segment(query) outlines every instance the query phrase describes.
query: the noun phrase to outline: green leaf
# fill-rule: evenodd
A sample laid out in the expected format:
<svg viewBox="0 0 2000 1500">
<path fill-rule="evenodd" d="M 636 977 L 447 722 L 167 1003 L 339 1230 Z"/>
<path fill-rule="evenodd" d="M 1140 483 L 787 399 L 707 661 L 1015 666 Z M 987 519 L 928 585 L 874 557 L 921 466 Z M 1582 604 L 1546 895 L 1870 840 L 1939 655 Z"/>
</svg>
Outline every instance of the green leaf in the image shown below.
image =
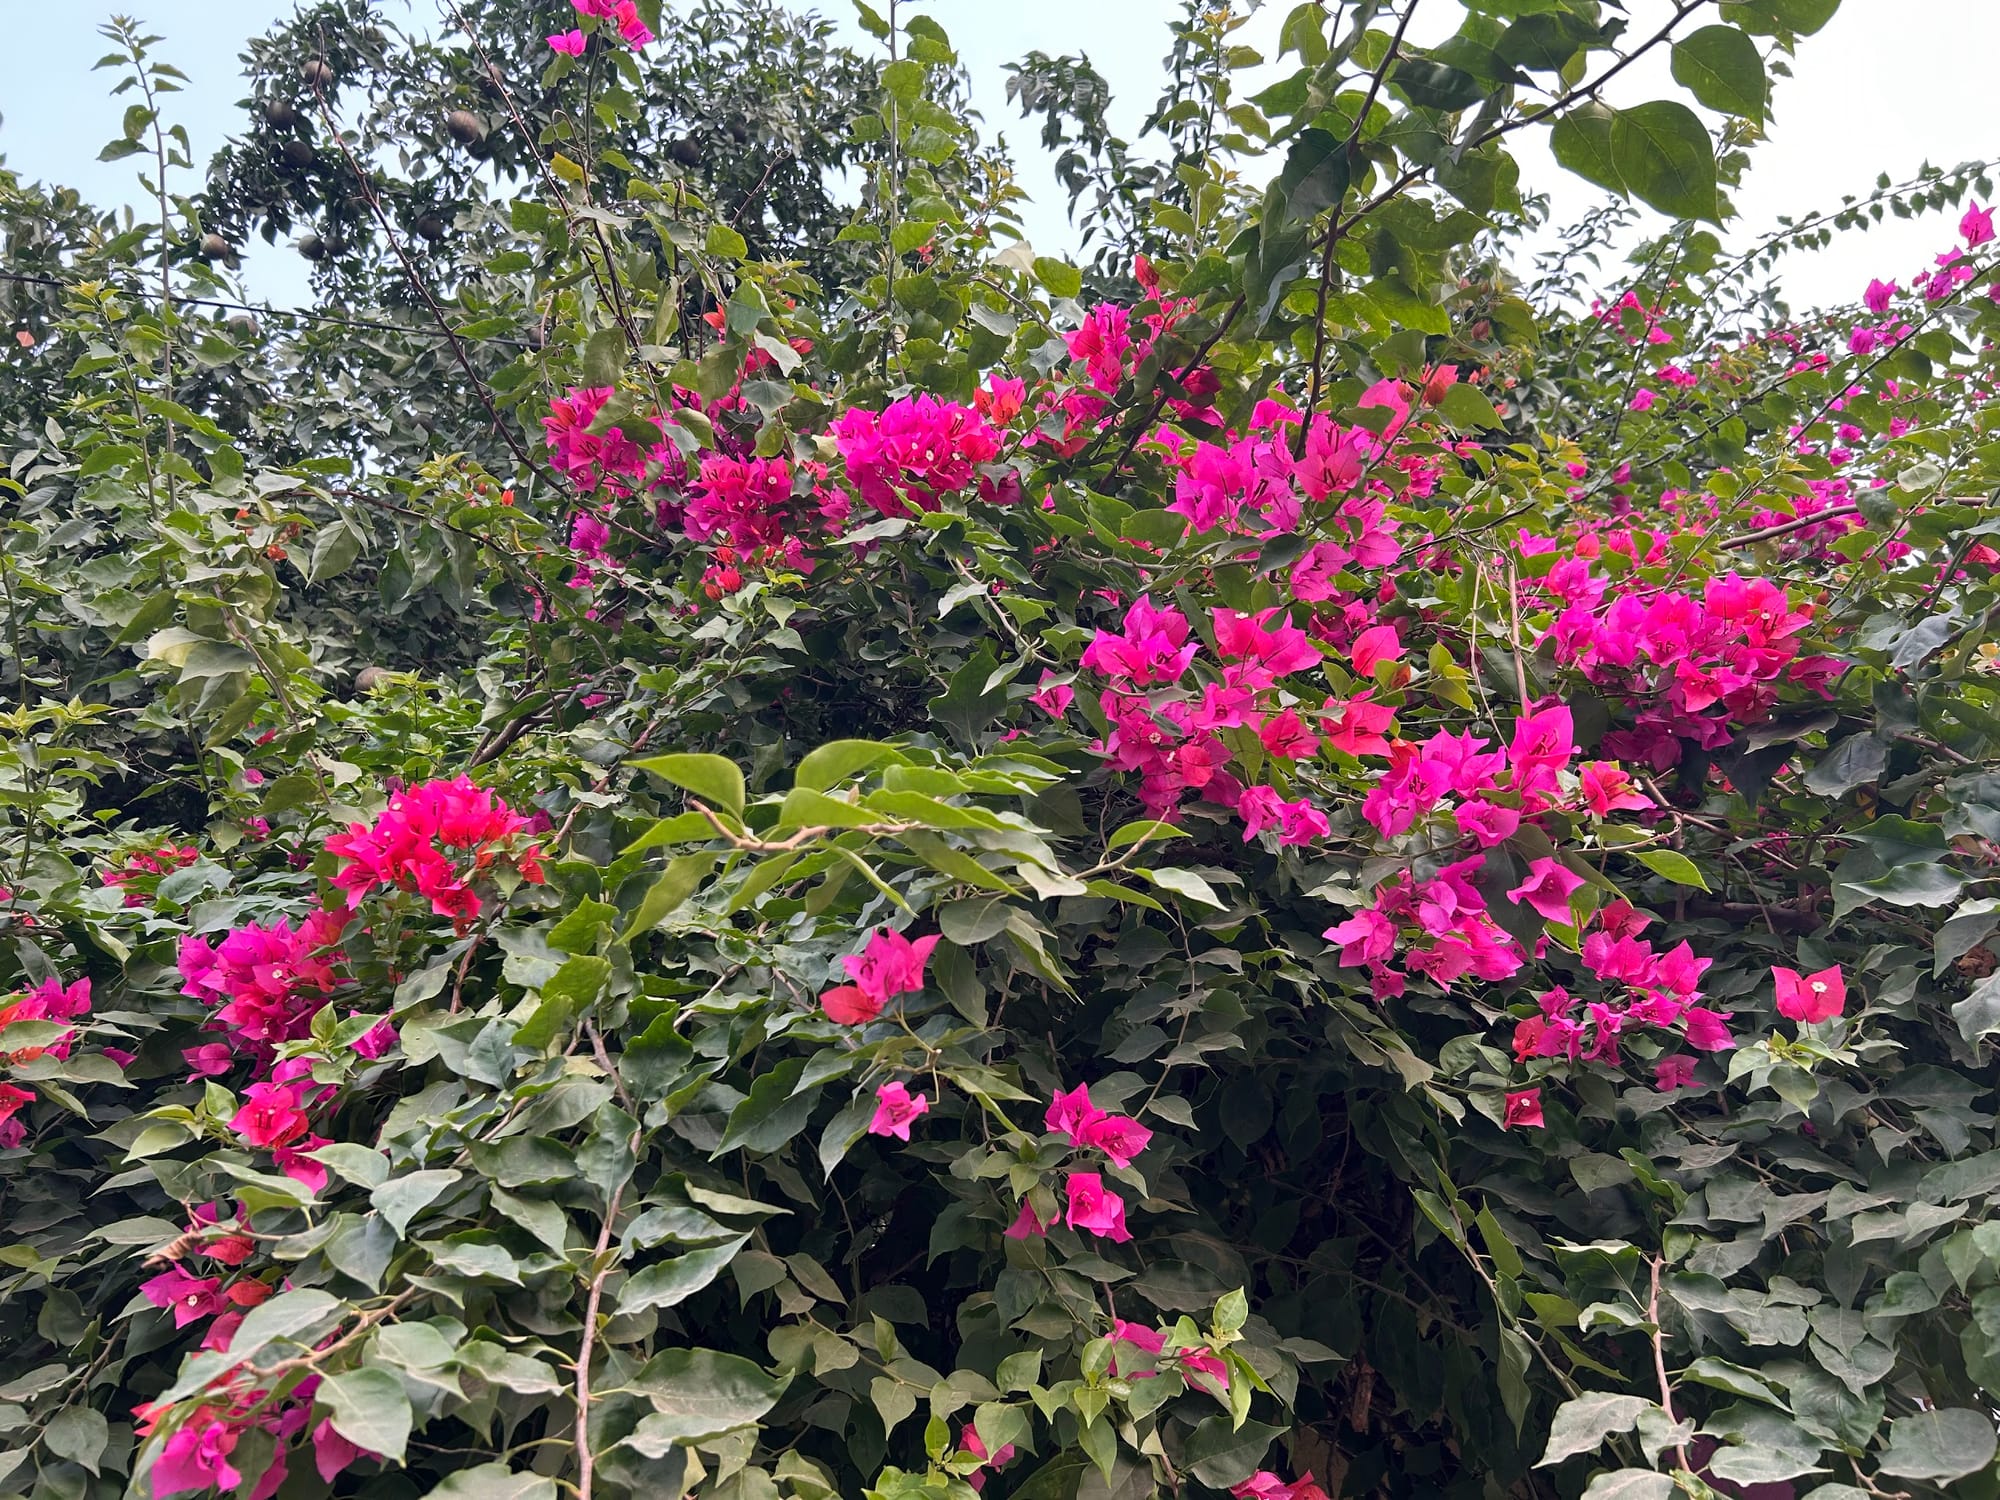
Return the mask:
<svg viewBox="0 0 2000 1500">
<path fill-rule="evenodd" d="M 557 1500 L 555 1480 L 533 1473 L 512 1471 L 504 1463 L 489 1463 L 455 1471 L 430 1490 L 427 1500 Z"/>
<path fill-rule="evenodd" d="M 1345 197 L 1352 173 L 1343 138 L 1317 127 L 1307 127 L 1294 142 L 1276 181 L 1284 200 L 1286 218 L 1308 222 L 1330 208 L 1337 208 Z"/>
<path fill-rule="evenodd" d="M 1831 747 L 1804 777 L 1804 788 L 1818 796 L 1841 797 L 1858 785 L 1878 781 L 1886 768 L 1889 745 L 1870 731 L 1848 736 Z"/>
<path fill-rule="evenodd" d="M 629 1388 L 651 1402 L 653 1414 L 643 1419 L 625 1443 L 651 1458 L 662 1458 L 674 1443 L 707 1439 L 756 1422 L 774 1406 L 789 1382 L 768 1375 L 761 1367 L 739 1356 L 705 1349 L 672 1349 L 650 1360 L 625 1382 Z"/>
<path fill-rule="evenodd" d="M 1438 410 L 1451 425 L 1461 430 L 1501 428 L 1503 424 L 1492 404 L 1478 389 L 1461 381 L 1449 387 L 1438 405 Z"/>
<path fill-rule="evenodd" d="M 412 1424 L 412 1408 L 401 1379 L 384 1369 L 364 1368 L 325 1378 L 318 1389 L 318 1398 L 328 1406 L 334 1429 L 358 1447 L 400 1464 Z"/>
<path fill-rule="evenodd" d="M 1160 888 L 1180 895 L 1190 900 L 1225 911 L 1228 907 L 1207 881 L 1192 871 L 1173 867 L 1154 869 L 1135 866 L 1138 873 Z"/>
<path fill-rule="evenodd" d="M 1184 1465 L 1204 1484 L 1215 1489 L 1227 1489 L 1244 1481 L 1256 1472 L 1274 1440 L 1286 1429 L 1250 1421 L 1235 1429 L 1226 1413 L 1214 1413 L 1204 1418 L 1188 1436 L 1184 1451 Z"/>
<path fill-rule="evenodd" d="M 1980 982 L 1964 999 L 1953 1004 L 1950 1011 L 1965 1041 L 1975 1043 L 1996 1031 L 2000 1031 L 2000 974 L 1994 974 Z"/>
<path fill-rule="evenodd" d="M 1919 1413 L 1892 1422 L 1888 1447 L 1881 1455 L 1878 1466 L 1882 1473 L 1906 1479 L 1942 1481 L 1958 1480 L 1987 1467 L 1996 1456 L 1996 1435 L 1993 1417 L 1976 1409 L 1952 1408 Z"/>
<path fill-rule="evenodd" d="M 598 997 L 611 975 L 611 961 L 594 955 L 577 955 L 568 959 L 542 987 L 540 999 L 533 1014 L 516 1031 L 513 1040 L 518 1045 L 539 1050 L 547 1047 L 566 1031 L 573 1018 Z"/>
<path fill-rule="evenodd" d="M 1656 101 L 1617 111 L 1611 122 L 1611 157 L 1626 188 L 1650 206 L 1677 218 L 1719 221 L 1716 168 L 1710 136 L 1698 117 L 1686 106 L 1673 101 Z"/>
<path fill-rule="evenodd" d="M 638 769 L 649 772 L 740 818 L 745 805 L 745 782 L 741 771 L 734 763 L 720 756 L 703 754 L 670 754 L 630 762 Z"/>
<path fill-rule="evenodd" d="M 1107 851 L 1117 850 L 1137 843 L 1162 841 L 1167 839 L 1188 836 L 1187 830 L 1163 821 L 1151 819 L 1138 819 L 1123 825 L 1110 836 L 1105 845 Z"/>
<path fill-rule="evenodd" d="M 622 331 L 614 327 L 599 330 L 591 335 L 586 343 L 582 358 L 583 384 L 594 387 L 615 387 L 623 372 L 629 347 Z"/>
<path fill-rule="evenodd" d="M 60 1409 L 49 1419 L 42 1436 L 43 1444 L 50 1453 L 79 1464 L 94 1476 L 100 1473 L 100 1460 L 109 1439 L 109 1428 L 105 1416 L 87 1405 L 77 1404 Z"/>
<path fill-rule="evenodd" d="M 1671 1475 L 1640 1469 L 1622 1469 L 1598 1474 L 1585 1489 L 1583 1500 L 1667 1500 L 1677 1492 Z"/>
<path fill-rule="evenodd" d="M 384 1182 L 371 1193 L 371 1203 L 400 1239 L 414 1217 L 460 1179 L 461 1174 L 456 1169 L 434 1169 L 404 1174 Z"/>
<path fill-rule="evenodd" d="M 1593 1452 L 1611 1435 L 1631 1430 L 1645 1412 L 1659 1410 L 1657 1404 L 1640 1397 L 1600 1392 L 1588 1392 L 1564 1403 L 1555 1413 L 1544 1454 L 1537 1466 L 1550 1466 L 1578 1454 Z"/>
<path fill-rule="evenodd" d="M 739 1148 L 766 1154 L 779 1150 L 803 1129 L 819 1093 L 816 1085 L 795 1091 L 806 1066 L 804 1058 L 786 1060 L 757 1078 L 742 1101 L 732 1110 L 724 1134 L 712 1153 L 715 1159 Z"/>
<path fill-rule="evenodd" d="M 820 745 L 801 759 L 794 773 L 794 786 L 823 792 L 852 776 L 886 762 L 902 762 L 904 758 L 893 746 L 876 741 L 846 738 Z"/>
<path fill-rule="evenodd" d="M 1398 61 L 1390 78 L 1391 84 L 1420 109 L 1457 111 L 1482 102 L 1488 93 L 1488 86 L 1468 72 L 1424 58 L 1405 56 Z"/>
<path fill-rule="evenodd" d="M 748 254 L 748 245 L 743 235 L 726 224 L 712 223 L 708 226 L 704 243 L 705 252 L 712 256 L 734 261 L 743 259 Z"/>
<path fill-rule="evenodd" d="M 1630 195 L 1617 165 L 1612 146 L 1612 130 L 1615 113 L 1610 107 L 1593 100 L 1581 104 L 1560 118 L 1551 131 L 1550 147 L 1558 163 L 1585 180 L 1623 196 Z"/>
<path fill-rule="evenodd" d="M 697 1250 L 648 1265 L 631 1276 L 620 1293 L 619 1310 L 623 1313 L 636 1313 L 649 1309 L 675 1306 L 709 1285 L 735 1258 L 750 1238 L 746 1233 L 718 1245 Z"/>
<path fill-rule="evenodd" d="M 720 857 L 720 851 L 702 850 L 681 854 L 670 861 L 665 871 L 647 890 L 622 937 L 627 942 L 655 927 L 690 897 Z"/>
<path fill-rule="evenodd" d="M 1036 279 L 1052 296 L 1059 298 L 1074 298 L 1082 291 L 1082 272 L 1064 260 L 1046 256 L 1036 256 L 1033 262 L 1033 272 Z"/>
<path fill-rule="evenodd" d="M 231 1338 L 226 1356 L 232 1364 L 248 1361 L 274 1341 L 293 1338 L 337 1317 L 344 1311 L 345 1305 L 339 1298 L 318 1289 L 301 1289 L 280 1293 L 250 1310 Z"/>
<path fill-rule="evenodd" d="M 1709 890 L 1699 869 L 1687 856 L 1673 850 L 1657 849 L 1633 852 L 1632 857 L 1656 873 L 1677 884 L 1705 891 Z"/>
<path fill-rule="evenodd" d="M 1710 24 L 1675 42 L 1672 49 L 1672 74 L 1676 82 L 1689 89 L 1700 103 L 1717 111 L 1761 121 L 1767 108 L 1769 86 L 1762 57 L 1756 46 L 1744 32 L 1732 26 Z"/>
</svg>

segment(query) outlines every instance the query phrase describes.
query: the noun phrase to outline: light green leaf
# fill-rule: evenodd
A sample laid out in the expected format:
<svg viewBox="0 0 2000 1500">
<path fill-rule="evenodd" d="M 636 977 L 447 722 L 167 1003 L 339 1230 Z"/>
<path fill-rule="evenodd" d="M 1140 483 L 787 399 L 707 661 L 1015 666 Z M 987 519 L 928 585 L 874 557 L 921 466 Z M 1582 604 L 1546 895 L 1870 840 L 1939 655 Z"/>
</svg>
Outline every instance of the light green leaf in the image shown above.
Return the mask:
<svg viewBox="0 0 2000 1500">
<path fill-rule="evenodd" d="M 747 1233 L 720 1244 L 654 1263 L 633 1274 L 619 1294 L 619 1311 L 634 1314 L 649 1308 L 673 1307 L 709 1285 L 729 1264 L 748 1241 Z"/>
<path fill-rule="evenodd" d="M 359 1448 L 400 1464 L 412 1424 L 412 1409 L 401 1379 L 384 1369 L 364 1368 L 325 1378 L 319 1387 L 318 1396 L 328 1406 L 334 1429 Z"/>
<path fill-rule="evenodd" d="M 1996 1435 L 1993 1417 L 1983 1412 L 1962 1407 L 1920 1413 L 1894 1421 L 1891 1427 L 1889 1445 L 1879 1459 L 1879 1470 L 1885 1474 L 1913 1480 L 1948 1481 L 1960 1479 L 1986 1468 L 1996 1456 Z"/>
<path fill-rule="evenodd" d="M 456 1169 L 434 1169 L 404 1174 L 386 1181 L 372 1191 L 371 1202 L 400 1239 L 414 1217 L 460 1179 L 461 1174 Z"/>
<path fill-rule="evenodd" d="M 673 1349 L 654 1357 L 626 1382 L 630 1388 L 650 1401 L 654 1410 L 625 1442 L 649 1458 L 661 1458 L 674 1443 L 706 1439 L 755 1422 L 768 1412 L 785 1390 L 787 1380 L 768 1375 L 761 1367 L 739 1356 L 705 1349 Z"/>
<path fill-rule="evenodd" d="M 1545 1451 L 1537 1466 L 1550 1466 L 1575 1455 L 1596 1451 L 1609 1436 L 1631 1430 L 1645 1411 L 1659 1411 L 1658 1404 L 1636 1396 L 1599 1392 L 1588 1392 L 1564 1403 L 1555 1413 Z"/>
<path fill-rule="evenodd" d="M 669 754 L 632 761 L 632 765 L 691 792 L 708 803 L 741 817 L 745 804 L 745 785 L 742 773 L 734 763 L 721 756 L 702 754 Z"/>
</svg>

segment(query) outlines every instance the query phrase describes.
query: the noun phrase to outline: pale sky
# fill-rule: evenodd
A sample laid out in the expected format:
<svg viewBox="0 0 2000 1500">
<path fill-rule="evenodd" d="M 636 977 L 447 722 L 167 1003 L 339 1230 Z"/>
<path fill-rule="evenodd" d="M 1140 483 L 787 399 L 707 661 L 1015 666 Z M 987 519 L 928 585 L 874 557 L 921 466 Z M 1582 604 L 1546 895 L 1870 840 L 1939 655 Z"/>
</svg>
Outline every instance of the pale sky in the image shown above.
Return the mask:
<svg viewBox="0 0 2000 1500">
<path fill-rule="evenodd" d="M 1846 0 L 1833 22 L 1802 45 L 1794 79 L 1778 81 L 1769 140 L 1757 153 L 1727 239 L 1744 244 L 1775 227 L 1778 214 L 1798 215 L 1870 192 L 1879 171 L 1903 180 L 1927 160 L 1939 165 L 2000 155 L 1991 69 L 2000 52 L 2000 0 Z M 158 52 L 191 76 L 191 88 L 171 101 L 202 160 L 241 124 L 236 56 L 242 41 L 292 9 L 287 0 L 76 0 L 56 7 L 40 0 L 0 0 L 11 65 L 0 78 L 0 154 L 25 176 L 69 183 L 103 204 L 131 201 L 137 194 L 130 162 L 99 164 L 94 157 L 128 101 L 106 97 L 111 75 L 89 72 L 106 48 L 94 28 L 117 9 L 136 14 L 165 39 Z M 946 27 L 972 75 L 975 106 L 1013 144 L 1024 182 L 1039 200 L 1027 218 L 1031 237 L 1044 252 L 1073 246 L 1060 190 L 1026 123 L 1005 104 L 1003 65 L 1031 49 L 1087 53 L 1113 85 L 1115 125 L 1130 139 L 1158 94 L 1173 0 L 935 0 L 923 7 Z M 1796 255 L 1780 265 L 1781 286 L 1796 307 L 1852 300 L 1872 275 L 1904 278 L 1954 238 L 1955 214 L 1842 235 L 1826 251 Z M 1558 224 L 1593 206 L 1598 191 L 1557 170 L 1532 130 L 1513 137 L 1526 185 L 1553 190 Z M 245 264 L 252 292 L 282 305 L 304 298 L 303 266 L 289 249 L 255 244 Z M 1663 57 L 1634 67 L 1613 86 L 1612 103 L 1674 95 Z M 1274 0 L 1244 29 L 1243 40 L 1266 49 L 1290 1 Z M 1634 37 L 1655 30 L 1668 0 L 1632 0 Z M 430 20 L 433 0 L 389 0 L 384 11 L 393 20 Z M 866 42 L 840 0 L 816 7 L 840 20 L 851 41 Z M 1452 22 L 1458 7 L 1430 0 L 1437 18 Z"/>
</svg>

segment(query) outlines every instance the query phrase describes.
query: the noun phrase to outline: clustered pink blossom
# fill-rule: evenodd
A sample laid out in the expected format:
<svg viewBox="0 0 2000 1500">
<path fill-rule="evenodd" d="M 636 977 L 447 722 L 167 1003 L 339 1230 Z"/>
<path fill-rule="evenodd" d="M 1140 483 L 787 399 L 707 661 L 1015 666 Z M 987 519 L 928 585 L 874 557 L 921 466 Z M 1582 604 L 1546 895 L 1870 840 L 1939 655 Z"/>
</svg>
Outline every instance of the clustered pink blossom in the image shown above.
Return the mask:
<svg viewBox="0 0 2000 1500">
<path fill-rule="evenodd" d="M 976 410 L 926 394 L 898 399 L 878 413 L 857 406 L 844 412 L 832 430 L 849 478 L 863 501 L 887 518 L 908 515 L 911 507 L 928 512 L 937 510 L 942 496 L 967 490 L 979 479 L 978 466 L 992 462 L 1000 452 L 999 437 Z"/>
<path fill-rule="evenodd" d="M 312 1015 L 323 1006 L 340 982 L 336 967 L 345 961 L 337 946 L 351 913 L 343 907 L 315 910 L 295 927 L 287 918 L 232 929 L 218 944 L 196 934 L 182 937 L 177 960 L 184 993 L 201 1000 L 215 1010 L 207 1025 L 223 1039 L 188 1050 L 187 1059 L 197 1074 L 218 1075 L 227 1071 L 233 1055 L 244 1054 L 268 1061 L 279 1046 L 306 1037 Z"/>
<path fill-rule="evenodd" d="M 1305 799 L 1287 799 L 1272 786 L 1242 783 L 1227 769 L 1232 754 L 1219 731 L 1248 726 L 1271 756 L 1291 762 L 1315 755 L 1320 737 L 1292 703 L 1275 702 L 1280 679 L 1319 665 L 1325 657 L 1310 635 L 1267 610 L 1251 615 L 1220 609 L 1211 615 L 1219 669 L 1202 684 L 1199 698 L 1177 689 L 1201 649 L 1184 614 L 1142 596 L 1126 609 L 1119 631 L 1100 628 L 1082 655 L 1082 666 L 1111 680 L 1098 702 L 1112 728 L 1094 748 L 1114 769 L 1139 773 L 1139 801 L 1155 817 L 1170 816 L 1189 791 L 1237 811 L 1246 826 L 1246 841 L 1267 826 L 1279 827 L 1281 844 L 1304 844 L 1327 833 L 1326 817 Z"/>
<path fill-rule="evenodd" d="M 1843 665 L 1829 658 L 1801 655 L 1800 636 L 1813 617 L 1810 604 L 1794 608 L 1781 586 L 1731 573 L 1707 580 L 1700 593 L 1668 589 L 1655 592 L 1612 587 L 1609 577 L 1582 566 L 1558 563 L 1542 581 L 1542 589 L 1558 610 L 1545 635 L 1557 663 L 1579 668 L 1589 681 L 1641 707 L 1633 725 L 1606 733 L 1602 747 L 1618 759 L 1664 772 L 1679 764 L 1686 741 L 1710 750 L 1729 743 L 1739 726 L 1761 722 L 1776 704 L 1781 683 L 1821 688 Z"/>
<path fill-rule="evenodd" d="M 891 997 L 924 988 L 926 961 L 941 938 L 936 933 L 912 940 L 898 932 L 883 928 L 872 935 L 861 954 L 844 956 L 842 963 L 853 983 L 832 987 L 821 993 L 821 1005 L 829 1018 L 842 1025 L 862 1025 L 879 1017 Z"/>
<path fill-rule="evenodd" d="M 1086 1084 L 1065 1092 L 1057 1090 L 1045 1113 L 1045 1130 L 1063 1137 L 1072 1147 L 1100 1152 L 1115 1169 L 1126 1170 L 1151 1141 L 1152 1131 L 1130 1117 L 1107 1114 L 1092 1102 Z M 1124 1198 L 1106 1186 L 1101 1171 L 1071 1171 L 1065 1179 L 1066 1206 L 1062 1219 L 1070 1228 L 1121 1243 L 1132 1239 L 1127 1224 Z M 1043 1235 L 1048 1228 L 1025 1197 L 1005 1237 L 1023 1239 Z"/>
<path fill-rule="evenodd" d="M 332 882 L 356 898 L 379 886 L 417 893 L 428 899 L 436 915 L 449 917 L 464 931 L 479 914 L 483 903 L 472 887 L 504 858 L 524 881 L 540 884 L 544 879 L 537 845 L 517 846 L 514 837 L 528 828 L 529 820 L 463 774 L 452 780 L 430 782 L 396 793 L 372 826 L 355 823 L 347 832 L 328 839 L 325 846 L 340 862 Z"/>
<path fill-rule="evenodd" d="M 574 9 L 580 16 L 611 21 L 626 44 L 636 50 L 642 49 L 655 39 L 654 34 L 639 15 L 635 0 L 571 0 Z M 580 55 L 581 47 L 562 46 L 558 50 Z"/>
</svg>

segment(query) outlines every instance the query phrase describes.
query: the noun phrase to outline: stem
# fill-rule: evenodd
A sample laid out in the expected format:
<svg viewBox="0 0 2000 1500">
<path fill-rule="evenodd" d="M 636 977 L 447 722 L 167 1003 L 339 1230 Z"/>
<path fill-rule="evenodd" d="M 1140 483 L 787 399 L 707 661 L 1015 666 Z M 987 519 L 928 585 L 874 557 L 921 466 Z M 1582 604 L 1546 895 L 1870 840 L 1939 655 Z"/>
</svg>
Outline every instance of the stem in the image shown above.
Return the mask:
<svg viewBox="0 0 2000 1500">
<path fill-rule="evenodd" d="M 588 1423 L 591 1398 L 590 1369 L 603 1288 L 614 1263 L 606 1260 L 609 1242 L 625 1186 L 621 1183 L 609 1199 L 596 1244 L 593 1263 L 595 1267 L 589 1289 L 578 1357 L 576 1364 L 576 1397 L 575 1444 L 578 1462 L 577 1500 L 592 1500 L 594 1462 L 588 1435 Z"/>
<path fill-rule="evenodd" d="M 1800 517 L 1725 541 L 1721 545 L 1724 550 L 1743 548 L 1759 542 L 1779 538 L 1827 521 L 1838 519 L 1861 513 L 1858 504 L 1833 507 L 1809 516 Z"/>
<path fill-rule="evenodd" d="M 1656 1254 L 1651 1260 L 1648 1320 L 1652 1327 L 1651 1339 L 1654 1368 L 1659 1387 L 1660 1404 L 1670 1427 L 1676 1424 L 1672 1395 L 1672 1384 L 1665 1365 L 1664 1346 L 1665 1337 L 1659 1321 L 1659 1298 L 1662 1257 Z M 1677 1444 L 1677 1453 L 1682 1470 L 1693 1472 L 1685 1441 Z"/>
<path fill-rule="evenodd" d="M 1311 421 L 1318 408 L 1322 388 L 1326 330 L 1326 308 L 1334 272 L 1336 251 L 1341 238 L 1338 226 L 1340 203 L 1332 206 L 1332 221 L 1324 249 L 1317 292 L 1313 348 L 1308 397 L 1295 439 L 1294 457 L 1302 455 Z M 1342 147 L 1342 158 L 1350 160 L 1381 88 L 1398 55 L 1404 34 L 1420 0 L 1408 0 L 1382 61 L 1374 73 L 1347 140 Z"/>
</svg>

